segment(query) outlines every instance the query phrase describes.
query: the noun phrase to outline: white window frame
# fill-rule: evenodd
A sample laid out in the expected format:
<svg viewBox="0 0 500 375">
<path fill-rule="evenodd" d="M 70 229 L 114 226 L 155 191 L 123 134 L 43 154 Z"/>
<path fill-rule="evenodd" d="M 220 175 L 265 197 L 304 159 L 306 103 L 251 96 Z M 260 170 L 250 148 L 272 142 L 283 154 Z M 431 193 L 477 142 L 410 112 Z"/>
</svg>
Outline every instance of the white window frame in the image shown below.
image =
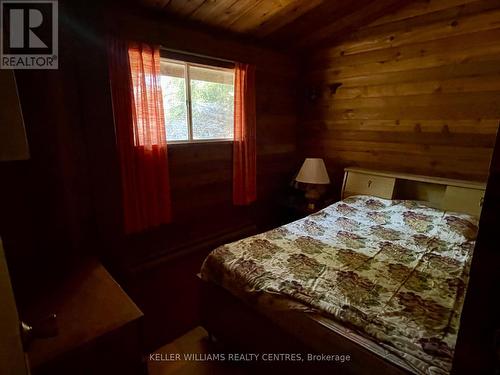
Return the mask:
<svg viewBox="0 0 500 375">
<path fill-rule="evenodd" d="M 190 78 L 190 71 L 189 67 L 198 67 L 215 70 L 226 71 L 231 71 L 233 74 L 233 88 L 235 78 L 234 69 L 188 62 L 185 61 L 161 57 L 160 60 L 166 62 L 184 65 L 185 75 L 185 86 L 186 108 L 186 114 L 188 130 L 188 140 L 169 140 L 167 135 L 167 144 L 177 144 L 200 143 L 232 143 L 234 140 L 234 133 L 232 138 L 221 138 L 199 139 L 193 139 L 192 109 Z"/>
</svg>

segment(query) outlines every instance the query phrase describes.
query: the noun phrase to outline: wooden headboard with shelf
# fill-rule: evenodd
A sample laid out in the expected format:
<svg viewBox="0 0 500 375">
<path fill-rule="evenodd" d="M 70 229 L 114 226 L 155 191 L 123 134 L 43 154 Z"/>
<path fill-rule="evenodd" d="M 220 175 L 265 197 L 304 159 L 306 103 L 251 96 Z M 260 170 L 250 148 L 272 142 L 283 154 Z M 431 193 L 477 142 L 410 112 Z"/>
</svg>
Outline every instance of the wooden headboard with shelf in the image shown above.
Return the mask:
<svg viewBox="0 0 500 375">
<path fill-rule="evenodd" d="M 481 211 L 486 183 L 409 174 L 384 171 L 378 171 L 359 168 L 346 168 L 344 176 L 342 191 L 342 199 L 354 195 L 371 195 L 389 199 L 404 199 L 424 201 L 437 208 L 448 211 L 461 212 L 479 216 Z"/>
</svg>

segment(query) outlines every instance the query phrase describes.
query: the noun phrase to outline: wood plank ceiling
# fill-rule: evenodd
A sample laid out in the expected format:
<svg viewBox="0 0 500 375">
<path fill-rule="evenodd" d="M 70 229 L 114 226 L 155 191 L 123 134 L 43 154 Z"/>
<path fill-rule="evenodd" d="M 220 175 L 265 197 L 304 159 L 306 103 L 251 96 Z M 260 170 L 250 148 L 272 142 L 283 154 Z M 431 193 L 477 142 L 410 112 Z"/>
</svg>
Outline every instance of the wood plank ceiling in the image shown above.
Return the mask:
<svg viewBox="0 0 500 375">
<path fill-rule="evenodd" d="M 293 49 L 314 47 L 324 43 L 339 40 L 358 28 L 400 8 L 412 0 L 258 0 L 136 0 L 147 6 L 161 10 L 180 20 L 193 22 L 217 29 L 245 35 L 285 49 Z"/>
</svg>

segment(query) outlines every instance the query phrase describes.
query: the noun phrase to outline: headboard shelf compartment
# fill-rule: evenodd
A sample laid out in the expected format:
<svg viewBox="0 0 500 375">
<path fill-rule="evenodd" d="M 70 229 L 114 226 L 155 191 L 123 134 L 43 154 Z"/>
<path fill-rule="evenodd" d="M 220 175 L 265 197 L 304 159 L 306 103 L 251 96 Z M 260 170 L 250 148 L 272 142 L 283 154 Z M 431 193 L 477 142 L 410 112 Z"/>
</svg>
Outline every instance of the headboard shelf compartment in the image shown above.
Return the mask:
<svg viewBox="0 0 500 375">
<path fill-rule="evenodd" d="M 486 184 L 481 182 L 461 180 L 386 171 L 380 171 L 357 168 L 346 168 L 344 178 L 342 193 L 343 198 L 353 195 L 372 195 L 388 199 L 404 199 L 425 201 L 434 207 L 449 211 L 463 212 L 478 216 L 481 210 Z"/>
</svg>

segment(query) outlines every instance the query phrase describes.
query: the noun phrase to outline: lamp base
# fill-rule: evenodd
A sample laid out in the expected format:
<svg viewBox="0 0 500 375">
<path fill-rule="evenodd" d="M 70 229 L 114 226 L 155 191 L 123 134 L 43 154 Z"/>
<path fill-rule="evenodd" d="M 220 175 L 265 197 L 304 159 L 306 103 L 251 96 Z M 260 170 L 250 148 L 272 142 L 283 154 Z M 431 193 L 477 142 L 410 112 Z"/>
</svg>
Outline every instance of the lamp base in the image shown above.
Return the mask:
<svg viewBox="0 0 500 375">
<path fill-rule="evenodd" d="M 317 204 L 319 201 L 322 195 L 321 189 L 322 188 L 317 185 L 309 184 L 306 189 L 305 194 L 304 196 L 307 201 L 307 210 L 311 212 L 316 210 L 317 206 Z"/>
<path fill-rule="evenodd" d="M 320 199 L 321 195 L 320 191 L 314 186 L 309 186 L 306 190 L 305 194 L 305 198 L 308 200 L 312 201 L 316 201 Z"/>
</svg>

